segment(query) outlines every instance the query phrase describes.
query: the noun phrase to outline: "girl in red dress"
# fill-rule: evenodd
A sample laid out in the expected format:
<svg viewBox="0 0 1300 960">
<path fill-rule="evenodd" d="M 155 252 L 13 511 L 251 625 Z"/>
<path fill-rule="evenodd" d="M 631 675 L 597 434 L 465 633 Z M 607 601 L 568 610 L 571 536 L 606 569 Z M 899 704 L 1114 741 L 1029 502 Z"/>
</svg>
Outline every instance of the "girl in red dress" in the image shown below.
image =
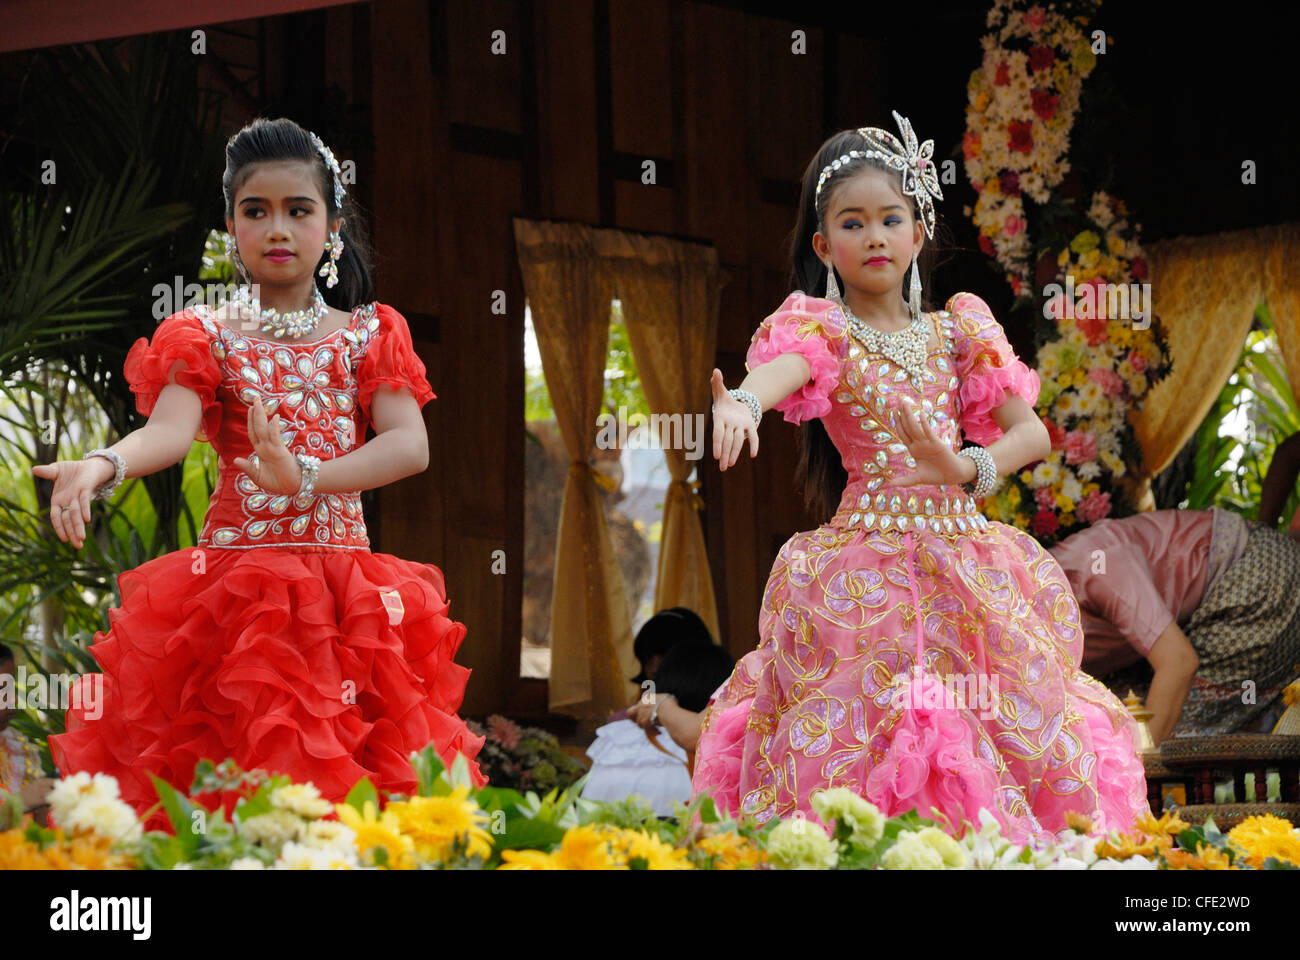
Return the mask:
<svg viewBox="0 0 1300 960">
<path fill-rule="evenodd" d="M 388 791 L 414 792 L 410 754 L 432 743 L 445 764 L 465 753 L 476 785 L 487 784 L 474 759 L 484 742 L 457 717 L 469 671 L 452 660 L 467 630 L 450 618 L 440 569 L 371 551 L 358 493 L 425 470 L 430 453 L 420 408 L 434 397 L 402 316 L 388 305 L 371 302 L 369 266 L 338 164 L 322 141 L 289 120 L 256 120 L 228 141 L 223 182 L 232 258 L 247 284 L 235 300 L 215 309 L 199 305 L 167 317 L 149 342 L 139 339 L 126 358 L 125 373 L 147 424 L 106 451 L 32 468 L 54 482 L 51 517 L 59 537 L 81 547 L 93 497 L 104 497 L 125 477 L 144 476 L 182 460 L 196 436 L 215 445 L 220 474 L 196 548 L 164 555 L 118 576 L 122 604 L 90 649 L 103 671 L 102 715 L 69 709 L 65 734 L 50 737 L 52 758 L 63 776 L 82 770 L 115 775 L 124 798 L 142 814 L 158 801 L 150 773 L 188 791 L 197 760 L 233 758 L 243 769 L 261 768 L 313 783 L 327 799 L 340 800 L 362 776 Z M 332 304 L 325 303 L 316 276 L 326 276 Z M 145 826 L 166 827 L 157 809 Z"/>
</svg>

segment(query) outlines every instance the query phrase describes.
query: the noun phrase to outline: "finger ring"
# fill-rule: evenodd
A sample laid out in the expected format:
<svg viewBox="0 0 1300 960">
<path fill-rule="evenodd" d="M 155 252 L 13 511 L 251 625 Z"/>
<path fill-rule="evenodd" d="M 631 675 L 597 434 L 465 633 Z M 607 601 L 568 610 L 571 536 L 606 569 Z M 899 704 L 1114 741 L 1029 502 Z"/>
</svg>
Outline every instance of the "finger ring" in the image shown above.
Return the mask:
<svg viewBox="0 0 1300 960">
<path fill-rule="evenodd" d="M 64 512 L 68 511 L 71 508 L 68 506 L 62 506 L 61 505 L 60 510 Z"/>
</svg>

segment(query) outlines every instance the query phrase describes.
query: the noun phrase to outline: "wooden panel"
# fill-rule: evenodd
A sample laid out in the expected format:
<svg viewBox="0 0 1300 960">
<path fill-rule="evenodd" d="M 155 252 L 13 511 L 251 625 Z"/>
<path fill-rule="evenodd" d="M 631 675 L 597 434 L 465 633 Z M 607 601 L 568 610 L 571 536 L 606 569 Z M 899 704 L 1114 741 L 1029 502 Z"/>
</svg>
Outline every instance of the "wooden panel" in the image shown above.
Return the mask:
<svg viewBox="0 0 1300 960">
<path fill-rule="evenodd" d="M 740 12 L 703 4 L 687 4 L 685 11 L 686 82 L 685 109 L 685 134 L 688 163 L 682 187 L 687 193 L 685 230 L 692 236 L 708 237 L 717 246 L 722 263 L 745 261 L 747 255 L 751 212 L 748 197 L 746 141 L 741 127 L 745 113 L 745 77 L 744 16 Z"/>
<path fill-rule="evenodd" d="M 596 114 L 594 31 L 591 0 L 550 0 L 537 5 L 537 75 L 541 172 L 540 197 L 542 217 L 596 222 L 599 218 L 598 165 Z"/>
<path fill-rule="evenodd" d="M 652 156 L 671 156 L 672 135 L 669 4 L 663 3 L 651 4 L 632 0 L 609 0 L 611 53 L 610 60 L 614 150 Z"/>
<path fill-rule="evenodd" d="M 454 0 L 445 4 L 448 105 L 451 121 L 518 133 L 522 132 L 519 108 L 519 94 L 521 79 L 521 52 L 524 44 L 533 42 L 530 24 L 526 33 L 519 15 L 519 4 L 510 0 Z M 505 54 L 493 54 L 493 32 L 500 30 L 505 32 Z"/>
<path fill-rule="evenodd" d="M 376 104 L 402 104 L 402 109 L 375 109 L 373 121 L 376 148 L 373 199 L 373 236 L 381 267 L 377 272 L 383 296 L 400 309 L 439 315 L 438 284 L 430 282 L 428 258 L 429 226 L 438 222 L 435 193 L 437 182 L 431 171 L 436 136 L 445 137 L 445 127 L 428 122 L 435 104 L 434 81 L 429 60 L 429 27 L 426 4 L 417 0 L 387 0 L 375 4 L 371 28 L 373 56 L 372 93 Z"/>
</svg>

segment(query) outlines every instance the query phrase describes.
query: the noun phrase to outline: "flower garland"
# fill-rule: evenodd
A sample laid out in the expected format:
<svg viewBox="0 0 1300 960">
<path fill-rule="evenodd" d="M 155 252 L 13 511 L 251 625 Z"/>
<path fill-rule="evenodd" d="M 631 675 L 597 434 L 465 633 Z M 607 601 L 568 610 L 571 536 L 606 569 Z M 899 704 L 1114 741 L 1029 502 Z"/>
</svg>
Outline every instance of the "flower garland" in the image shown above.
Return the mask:
<svg viewBox="0 0 1300 960">
<path fill-rule="evenodd" d="M 986 514 L 1052 541 L 1116 512 L 1131 513 L 1134 505 L 1112 501 L 1114 484 L 1141 455 L 1127 414 L 1169 370 L 1165 336 L 1150 311 L 1147 263 L 1123 202 L 1096 190 L 1086 211 L 1058 193 L 1070 169 L 1068 153 L 1083 84 L 1098 62 L 1084 32 L 1101 0 L 1026 6 L 1022 0 L 995 0 L 988 15 L 982 62 L 968 82 L 967 128 L 962 145 L 967 175 L 978 195 L 974 209 L 964 208 L 979 230 L 979 246 L 1000 265 L 1018 301 L 1042 307 L 1044 317 L 1055 321 L 1058 338 L 1039 349 L 1038 370 L 1042 387 L 1036 408 L 1051 437 L 1051 454 L 1032 469 L 1009 477 L 999 494 L 982 502 Z M 1039 219 L 1025 208 L 1025 196 L 1054 213 L 1053 231 L 1033 246 L 1029 221 Z M 1139 312 L 1145 321 L 1140 328 L 1130 319 Z"/>
<path fill-rule="evenodd" d="M 951 832 L 914 811 L 888 818 L 874 805 L 846 787 L 818 791 L 811 800 L 815 817 L 736 822 L 720 815 L 707 795 L 679 807 L 675 822 L 658 818 L 635 799 L 601 804 L 579 797 L 580 785 L 542 797 L 498 787 L 472 788 L 467 760 L 459 756 L 449 772 L 428 746 L 411 758 L 420 785 L 415 796 L 391 795 L 382 800 L 369 780 L 360 780 L 343 803 L 330 803 L 311 783 L 297 784 L 282 776 L 201 761 L 190 793 L 232 790 L 240 794 L 231 823 L 154 779 L 175 832 L 145 831 L 112 776 L 81 772 L 58 781 L 50 795 L 52 827 L 41 827 L 13 800 L 0 800 L 0 869 L 504 869 L 508 870 L 875 869 L 1300 869 L 1300 832 L 1287 820 L 1268 815 L 1250 817 L 1224 835 L 1211 820 L 1193 828 L 1174 813 L 1139 818 L 1132 832 L 1097 836 L 1087 816 L 1067 814 L 1068 827 L 1047 844 L 1021 845 L 1007 840 L 997 819 L 988 810 Z"/>
</svg>

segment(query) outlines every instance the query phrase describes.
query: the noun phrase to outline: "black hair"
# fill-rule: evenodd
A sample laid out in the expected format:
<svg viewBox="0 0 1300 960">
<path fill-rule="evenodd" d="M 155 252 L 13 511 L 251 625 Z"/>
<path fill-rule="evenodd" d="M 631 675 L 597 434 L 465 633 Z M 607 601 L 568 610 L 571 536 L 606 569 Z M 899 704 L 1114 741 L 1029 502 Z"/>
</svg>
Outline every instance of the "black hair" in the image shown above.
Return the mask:
<svg viewBox="0 0 1300 960">
<path fill-rule="evenodd" d="M 646 679 L 644 667 L 647 661 L 655 655 L 663 656 L 680 643 L 690 643 L 702 645 L 712 645 L 714 640 L 706 625 L 695 612 L 685 607 L 674 607 L 660 611 L 647 620 L 638 632 L 634 641 L 634 654 L 642 665 L 642 671 L 631 681 L 639 685 Z"/>
<path fill-rule="evenodd" d="M 16 659 L 12 649 L 0 641 L 0 663 L 11 662 L 16 662 Z"/>
<path fill-rule="evenodd" d="M 711 696 L 730 676 L 734 668 L 734 660 L 724 648 L 715 644 L 706 645 L 688 642 L 677 644 L 664 655 L 656 677 L 656 692 L 673 694 L 681 707 L 697 713 L 704 710 Z"/>
<path fill-rule="evenodd" d="M 847 180 L 869 167 L 886 171 L 894 188 L 902 196 L 900 174 L 875 157 L 851 158 L 830 173 L 819 195 L 816 188 L 822 170 L 851 150 L 868 150 L 876 148 L 854 128 L 833 134 L 819 148 L 804 171 L 797 221 L 789 240 L 791 267 L 788 282 L 791 288 L 818 297 L 824 296 L 828 270 L 811 247 L 813 234 L 825 231 L 825 217 L 835 191 Z M 821 519 L 828 519 L 839 505 L 848 479 L 841 455 L 830 439 L 821 420 L 815 417 L 802 423 L 801 452 L 795 479 L 796 486 L 802 486 L 805 506 Z M 947 227 L 936 215 L 935 238 L 926 237 L 917 259 L 922 288 L 922 311 L 933 310 L 929 294 L 931 276 L 939 255 L 950 244 Z M 899 296 L 906 300 L 910 270 L 904 274 Z M 914 225 L 920 218 L 913 199 L 910 205 Z"/>
<path fill-rule="evenodd" d="M 344 247 L 338 263 L 338 284 L 329 289 L 320 281 L 321 291 L 327 303 L 337 309 L 349 310 L 371 301 L 373 293 L 372 267 L 373 257 L 362 216 L 349 191 L 345 194 L 341 206 L 335 205 L 334 174 L 304 128 L 288 118 L 269 119 L 257 118 L 231 137 L 226 146 L 226 167 L 222 179 L 226 218 L 233 221 L 235 193 L 252 173 L 251 165 L 265 162 L 304 162 L 311 166 L 322 197 L 329 212 L 328 220 L 343 217 L 340 232 Z M 329 258 L 327 252 L 316 265 L 317 269 Z"/>
</svg>

